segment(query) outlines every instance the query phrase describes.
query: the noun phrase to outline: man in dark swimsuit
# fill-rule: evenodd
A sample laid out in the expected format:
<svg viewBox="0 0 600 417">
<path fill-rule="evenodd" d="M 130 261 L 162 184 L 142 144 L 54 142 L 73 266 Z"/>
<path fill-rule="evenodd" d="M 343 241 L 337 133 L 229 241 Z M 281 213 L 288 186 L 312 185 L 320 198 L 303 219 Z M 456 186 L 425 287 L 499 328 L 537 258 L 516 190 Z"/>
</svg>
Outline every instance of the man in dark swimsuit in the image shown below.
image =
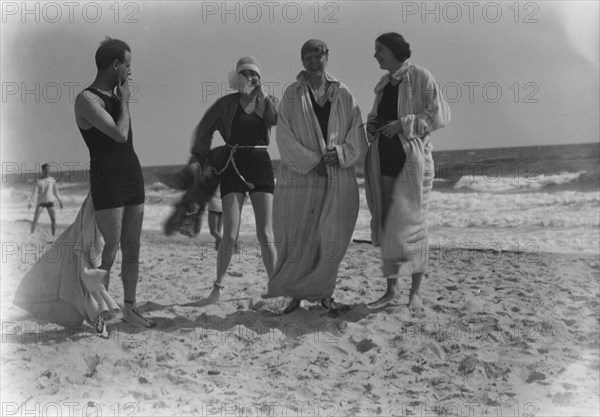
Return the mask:
<svg viewBox="0 0 600 417">
<path fill-rule="evenodd" d="M 102 264 L 96 269 L 86 270 L 85 280 L 95 283 L 100 282 L 108 289 L 110 269 L 113 265 L 120 245 L 122 252 L 122 279 L 124 290 L 124 300 L 123 321 L 146 327 L 153 327 L 156 323 L 142 316 L 135 307 L 136 289 L 138 280 L 140 241 L 144 209 L 144 187 L 141 167 L 134 151 L 129 108 L 130 93 L 128 79 L 131 74 L 131 52 L 129 46 L 123 41 L 109 38 L 102 42 L 96 53 L 97 76 L 89 88 L 83 91 L 76 97 L 75 106 L 76 122 L 89 149 L 91 162 L 90 169 L 91 194 L 94 205 L 97 224 L 105 240 L 102 256 Z M 104 322 L 96 324 L 97 330 L 99 325 L 104 326 Z"/>
</svg>

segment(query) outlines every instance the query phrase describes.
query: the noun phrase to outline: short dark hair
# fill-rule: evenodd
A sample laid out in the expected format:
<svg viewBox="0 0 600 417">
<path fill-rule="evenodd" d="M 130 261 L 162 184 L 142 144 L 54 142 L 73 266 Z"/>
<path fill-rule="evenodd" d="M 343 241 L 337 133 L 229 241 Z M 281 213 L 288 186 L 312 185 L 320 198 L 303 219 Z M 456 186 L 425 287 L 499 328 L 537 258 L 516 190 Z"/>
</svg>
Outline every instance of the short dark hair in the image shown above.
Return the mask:
<svg viewBox="0 0 600 417">
<path fill-rule="evenodd" d="M 410 58 L 411 54 L 410 46 L 408 42 L 406 42 L 402 35 L 394 32 L 390 32 L 382 34 L 375 40 L 390 49 L 396 58 L 397 59 L 402 62 Z"/>
<path fill-rule="evenodd" d="M 96 65 L 99 70 L 103 70 L 108 68 L 113 63 L 115 59 L 123 63 L 125 59 L 125 52 L 127 51 L 131 53 L 130 47 L 123 41 L 108 37 L 103 41 L 101 42 L 100 47 L 96 50 L 95 59 Z"/>
<path fill-rule="evenodd" d="M 48 168 L 49 166 L 49 164 L 48 163 L 44 163 L 43 165 L 42 163 L 41 169 L 42 171 Z"/>
</svg>

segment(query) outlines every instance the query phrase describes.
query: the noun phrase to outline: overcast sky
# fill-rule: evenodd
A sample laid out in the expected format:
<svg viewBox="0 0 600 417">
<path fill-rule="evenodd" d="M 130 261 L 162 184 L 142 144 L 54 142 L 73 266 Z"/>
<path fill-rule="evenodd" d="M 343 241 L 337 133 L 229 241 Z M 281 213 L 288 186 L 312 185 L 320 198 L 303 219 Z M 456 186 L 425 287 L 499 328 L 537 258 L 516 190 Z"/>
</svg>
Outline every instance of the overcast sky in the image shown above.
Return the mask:
<svg viewBox="0 0 600 417">
<path fill-rule="evenodd" d="M 241 56 L 252 55 L 263 65 L 263 84 L 278 98 L 301 69 L 300 47 L 308 38 L 324 39 L 330 50 L 328 70 L 351 89 L 365 117 L 373 105 L 373 87 L 383 73 L 373 57 L 375 37 L 384 32 L 395 31 L 405 36 L 413 52 L 411 62 L 431 70 L 452 108 L 451 124 L 431 137 L 436 150 L 500 147 L 591 142 L 599 141 L 599 2 L 479 2 L 363 1 L 341 2 L 188 2 L 184 1 L 120 2 L 2 2 L 2 76 L 1 133 L 3 172 L 6 162 L 30 168 L 40 162 L 88 164 L 89 154 L 74 121 L 73 97 L 95 78 L 94 52 L 106 35 L 127 41 L 132 49 L 133 92 L 131 109 L 135 148 L 144 166 L 179 164 L 187 159 L 192 131 L 209 105 L 228 92 L 227 75 Z M 279 157 L 273 134 L 270 149 L 273 158 Z"/>
</svg>

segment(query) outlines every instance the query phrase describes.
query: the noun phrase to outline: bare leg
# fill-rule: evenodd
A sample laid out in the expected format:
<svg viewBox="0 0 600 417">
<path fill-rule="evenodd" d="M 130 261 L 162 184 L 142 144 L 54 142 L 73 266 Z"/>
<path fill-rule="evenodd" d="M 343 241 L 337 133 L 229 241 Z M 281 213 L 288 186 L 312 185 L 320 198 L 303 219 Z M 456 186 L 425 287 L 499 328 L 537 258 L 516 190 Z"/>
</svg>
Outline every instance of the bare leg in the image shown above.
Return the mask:
<svg viewBox="0 0 600 417">
<path fill-rule="evenodd" d="M 102 262 L 99 268 L 104 270 L 110 272 L 116 258 L 121 239 L 121 232 L 123 219 L 124 207 L 100 210 L 96 211 L 96 219 L 98 227 L 103 236 L 105 243 L 102 254 Z M 106 282 L 103 283 L 108 290 L 109 282 L 109 275 L 107 275 Z"/>
<path fill-rule="evenodd" d="M 194 236 L 198 235 L 201 231 L 202 224 L 204 215 L 205 209 L 204 207 L 198 209 L 198 212 L 195 217 L 194 220 L 193 234 Z"/>
<path fill-rule="evenodd" d="M 386 219 L 389 208 L 390 207 L 395 177 L 381 175 L 382 191 L 382 216 L 384 224 Z M 395 300 L 398 294 L 397 289 L 397 278 L 387 278 L 387 289 L 385 294 L 379 299 L 369 304 L 369 307 L 375 308 L 383 306 Z"/>
<path fill-rule="evenodd" d="M 156 322 L 152 320 L 145 318 L 135 307 L 137 285 L 139 276 L 139 264 L 140 242 L 144 211 L 144 204 L 133 206 L 126 206 L 124 211 L 121 235 L 121 247 L 123 259 L 121 264 L 122 270 L 122 280 L 124 291 L 124 299 L 125 303 L 123 313 L 123 321 L 148 328 L 156 326 Z"/>
<path fill-rule="evenodd" d="M 116 258 L 120 240 L 123 208 L 115 208 L 111 209 L 97 210 L 95 213 L 96 219 L 96 223 L 102 234 L 105 242 L 102 254 L 102 262 L 98 269 L 105 271 L 105 273 L 101 273 L 92 269 L 85 272 L 85 274 L 90 281 L 88 285 L 93 283 L 94 280 L 100 279 L 107 292 L 109 286 L 110 272 Z M 104 337 L 108 335 L 104 321 L 108 316 L 109 312 L 103 312 L 99 317 L 95 325 L 96 331 Z"/>
<path fill-rule="evenodd" d="M 132 301 L 136 301 L 136 293 L 139 271 L 139 263 L 140 241 L 144 211 L 144 204 L 134 206 L 127 206 L 124 210 L 120 241 L 122 253 L 122 278 L 125 300 Z"/>
<path fill-rule="evenodd" d="M 424 274 L 425 273 L 416 273 L 412 275 L 412 283 L 409 296 L 409 302 L 408 307 L 410 311 L 417 312 L 423 311 L 423 307 L 420 295 L 420 287 Z"/>
<path fill-rule="evenodd" d="M 56 227 L 56 218 L 55 211 L 54 207 L 48 207 L 47 209 L 51 222 L 51 231 L 53 236 L 55 235 Z"/>
<path fill-rule="evenodd" d="M 257 237 L 261 246 L 261 253 L 263 261 L 268 277 L 272 276 L 275 267 L 276 255 L 274 244 L 274 239 L 272 225 L 272 213 L 273 195 L 269 193 L 261 192 L 250 193 L 250 195 L 255 215 Z"/>
<path fill-rule="evenodd" d="M 215 239 L 215 250 L 218 250 L 221 242 L 222 236 L 222 226 L 223 222 L 222 220 L 223 216 L 222 213 L 218 213 L 209 211 L 208 214 L 208 222 L 210 233 Z"/>
<path fill-rule="evenodd" d="M 390 205 L 393 192 L 393 188 L 396 177 L 381 175 L 382 187 L 382 218 L 385 226 L 385 223 Z"/>
<path fill-rule="evenodd" d="M 38 205 L 39 206 L 36 206 L 33 220 L 31 226 L 31 231 L 29 232 L 33 233 L 34 232 L 38 222 L 40 216 L 43 209 L 44 208 Z"/>
<path fill-rule="evenodd" d="M 223 217 L 223 236 L 219 247 L 217 261 L 217 275 L 215 283 L 215 287 L 209 297 L 214 300 L 218 300 L 220 296 L 220 290 L 222 287 L 222 282 L 231 261 L 235 248 L 235 244 L 239 232 L 240 220 L 245 194 L 239 193 L 229 193 L 222 197 Z"/>
<path fill-rule="evenodd" d="M 239 227 L 238 230 L 238 235 L 236 237 L 236 241 L 234 247 L 234 252 L 235 254 L 239 254 L 240 253 L 239 242 Z"/>
</svg>

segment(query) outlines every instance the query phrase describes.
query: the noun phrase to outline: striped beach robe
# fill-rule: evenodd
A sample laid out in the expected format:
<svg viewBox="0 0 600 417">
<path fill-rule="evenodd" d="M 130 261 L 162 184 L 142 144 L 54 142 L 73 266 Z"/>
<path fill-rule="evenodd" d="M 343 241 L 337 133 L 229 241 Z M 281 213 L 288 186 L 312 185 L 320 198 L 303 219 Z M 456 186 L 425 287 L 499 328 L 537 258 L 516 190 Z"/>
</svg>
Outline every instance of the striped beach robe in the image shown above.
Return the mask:
<svg viewBox="0 0 600 417">
<path fill-rule="evenodd" d="M 403 131 L 399 135 L 406 157 L 405 165 L 395 181 L 393 187 L 392 198 L 386 219 L 382 219 L 382 191 L 379 152 L 379 134 L 372 137 L 369 133 L 370 146 L 365 159 L 365 181 L 367 202 L 372 215 L 371 224 L 371 235 L 373 244 L 381 249 L 383 261 L 383 276 L 392 278 L 427 271 L 428 239 L 426 219 L 428 196 L 433 186 L 434 170 L 430 133 L 445 126 L 450 121 L 450 109 L 440 93 L 435 80 L 427 69 L 414 65 L 406 61 L 392 77 L 403 80 L 399 87 L 398 102 L 398 115 Z M 386 73 L 375 87 L 376 98 L 368 120 L 375 119 L 384 88 L 390 81 L 390 76 Z"/>
<path fill-rule="evenodd" d="M 281 163 L 274 192 L 273 215 L 275 244 L 277 249 L 278 258 L 274 274 L 269 280 L 267 297 L 285 296 L 314 301 L 333 295 L 339 265 L 349 245 L 359 211 L 359 194 L 354 166 L 363 159 L 368 146 L 359 108 L 348 88 L 330 75 L 325 74 L 330 84 L 327 94 L 331 109 L 326 136 L 324 138 L 311 102 L 307 77 L 304 71 L 299 74 L 296 82 L 287 88 L 280 106 L 276 138 L 281 157 Z M 323 156 L 329 149 L 335 149 L 341 166 L 335 167 L 327 166 L 327 177 L 319 176 L 315 169 Z"/>
</svg>

